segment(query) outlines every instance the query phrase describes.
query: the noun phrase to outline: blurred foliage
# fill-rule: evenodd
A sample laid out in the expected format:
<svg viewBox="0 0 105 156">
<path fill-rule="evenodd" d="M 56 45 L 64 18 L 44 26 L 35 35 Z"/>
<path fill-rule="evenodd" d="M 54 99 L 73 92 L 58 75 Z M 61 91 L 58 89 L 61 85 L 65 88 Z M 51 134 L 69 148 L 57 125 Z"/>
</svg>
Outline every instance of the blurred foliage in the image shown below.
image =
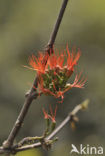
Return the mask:
<svg viewBox="0 0 105 156">
<path fill-rule="evenodd" d="M 71 142 L 78 146 L 80 143 L 93 145 L 95 144 L 100 145 L 105 147 L 105 126 L 104 122 L 105 116 L 105 87 L 104 83 L 105 71 L 105 43 L 104 45 L 105 37 L 105 0 L 70 0 L 67 7 L 57 38 L 54 46 L 60 49 L 65 48 L 67 42 L 70 48 L 74 45 L 82 50 L 82 54 L 77 68 L 79 71 L 84 70 L 84 75 L 88 76 L 88 83 L 84 89 L 74 89 L 68 92 L 65 96 L 65 100 L 63 104 L 59 105 L 57 122 L 62 121 L 68 112 L 68 110 L 72 110 L 76 104 L 80 103 L 83 99 L 89 98 L 90 102 L 89 111 L 79 114 L 80 120 L 75 131 L 72 131 L 69 125 L 58 134 L 60 139 L 54 146 L 51 151 L 47 152 L 41 151 L 31 151 L 23 152 L 16 155 L 20 156 L 29 155 L 31 156 L 36 155 L 51 155 L 51 156 L 62 155 L 60 156 L 68 155 L 71 147 Z M 24 68 L 23 65 L 28 65 L 28 58 L 32 53 L 37 54 L 38 50 L 42 51 L 47 43 L 59 10 L 61 4 L 61 0 L 39 0 L 14 0 L 16 1 L 10 0 L 0 0 L 0 74 L 0 122 L 0 142 L 6 139 L 12 127 L 23 104 L 24 100 L 24 95 L 26 91 L 30 88 L 35 76 L 34 72 Z M 41 135 L 44 128 L 44 123 L 42 111 L 42 106 L 46 107 L 50 104 L 55 104 L 56 100 L 52 97 L 47 97 L 43 96 L 36 101 L 34 101 L 25 120 L 23 127 L 20 132 L 17 141 L 23 137 L 28 136 Z"/>
</svg>

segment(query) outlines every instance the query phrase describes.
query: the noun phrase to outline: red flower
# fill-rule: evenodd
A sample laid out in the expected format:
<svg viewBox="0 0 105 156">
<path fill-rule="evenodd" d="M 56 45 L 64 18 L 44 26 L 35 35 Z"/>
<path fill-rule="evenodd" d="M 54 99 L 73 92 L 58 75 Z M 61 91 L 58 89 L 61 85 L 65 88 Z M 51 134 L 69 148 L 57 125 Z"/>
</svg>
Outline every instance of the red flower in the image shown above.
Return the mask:
<svg viewBox="0 0 105 156">
<path fill-rule="evenodd" d="M 32 55 L 32 57 L 29 57 L 29 63 L 31 67 L 32 65 L 32 69 L 37 71 L 38 72 L 45 73 L 46 67 L 44 61 L 43 63 L 43 59 L 46 57 L 47 58 L 48 57 L 48 53 L 47 52 L 45 56 L 43 53 L 39 53 L 38 59 L 36 56 Z"/>
<path fill-rule="evenodd" d="M 61 90 L 60 87 L 58 91 L 57 91 L 55 86 L 53 82 L 53 86 L 54 92 L 50 91 L 50 89 L 44 88 L 43 85 L 43 79 L 42 82 L 39 84 L 41 84 L 40 87 L 39 87 L 42 92 L 47 95 L 48 93 L 48 95 L 52 95 L 56 98 L 62 97 L 61 98 L 62 100 L 58 102 L 62 103 L 64 98 L 64 93 L 73 88 L 73 87 L 78 88 L 83 88 L 85 84 L 85 83 L 87 80 L 87 79 L 83 77 L 80 79 L 82 73 L 80 73 L 80 74 L 75 76 L 75 80 L 74 80 L 73 84 L 68 83 L 65 87 L 65 89 Z"/>
<path fill-rule="evenodd" d="M 68 45 L 66 48 L 66 52 L 65 50 L 62 52 L 61 53 L 57 52 L 57 55 L 54 50 L 52 55 L 51 53 L 50 57 L 48 53 L 45 54 L 41 53 L 39 53 L 38 59 L 36 56 L 32 55 L 33 56 L 29 58 L 29 63 L 31 67 L 32 65 L 32 69 L 38 71 L 36 72 L 44 73 L 48 71 L 48 70 L 52 70 L 54 69 L 55 71 L 55 68 L 64 69 L 64 68 L 68 70 L 66 71 L 73 71 L 74 67 L 77 63 L 78 59 L 79 60 L 80 55 L 80 51 L 79 48 L 77 54 L 74 54 L 73 50 L 71 54 L 68 48 Z M 45 66 L 45 62 L 44 64 L 43 59 L 46 59 L 44 58 L 48 58 L 47 64 Z M 66 62 L 65 60 L 66 58 Z"/>
<path fill-rule="evenodd" d="M 55 119 L 57 110 L 57 104 L 54 112 L 55 113 L 53 113 L 51 105 L 50 106 L 50 111 L 51 115 L 49 115 L 49 116 L 53 123 L 57 122 L 56 121 Z"/>
<path fill-rule="evenodd" d="M 57 106 L 56 107 L 54 113 L 53 112 L 51 105 L 50 106 L 50 112 L 51 114 L 49 116 L 48 112 L 45 111 L 45 109 L 43 109 L 44 117 L 45 119 L 49 119 L 50 118 L 54 124 L 55 122 L 56 124 L 55 116 L 56 118 Z"/>
<path fill-rule="evenodd" d="M 63 52 L 59 53 L 58 51 L 56 54 L 54 50 L 53 53 L 54 54 L 48 55 L 50 54 L 46 53 L 47 54 L 39 53 L 38 59 L 36 56 L 32 55 L 33 56 L 29 58 L 29 64 L 33 67 L 30 69 L 36 70 L 38 75 L 38 87 L 39 91 L 47 95 L 52 95 L 57 98 L 61 97 L 61 98 L 63 102 L 64 94 L 65 92 L 74 87 L 80 88 L 84 88 L 83 87 L 86 81 L 86 79 L 82 78 L 80 81 L 81 73 L 78 75 L 76 75 L 76 76 L 73 84 L 67 84 L 68 79 L 69 79 L 72 74 L 74 70 L 74 67 L 77 63 L 80 57 L 80 51 L 79 49 L 77 53 L 75 53 L 75 49 L 72 49 L 72 52 L 69 51 L 68 46 L 66 47 L 66 51 L 64 50 Z M 43 60 L 47 60 L 48 58 L 48 61 L 47 62 Z"/>
</svg>

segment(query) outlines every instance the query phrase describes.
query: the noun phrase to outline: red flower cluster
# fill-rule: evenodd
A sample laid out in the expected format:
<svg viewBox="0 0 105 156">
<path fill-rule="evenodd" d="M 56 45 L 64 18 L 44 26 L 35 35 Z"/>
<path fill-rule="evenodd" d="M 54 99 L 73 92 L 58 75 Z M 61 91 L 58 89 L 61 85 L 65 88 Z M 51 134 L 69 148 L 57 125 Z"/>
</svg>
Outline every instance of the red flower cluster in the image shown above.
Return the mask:
<svg viewBox="0 0 105 156">
<path fill-rule="evenodd" d="M 71 53 L 69 50 L 67 45 L 66 50 L 65 50 L 62 52 L 61 53 L 53 51 L 53 54 L 49 55 L 50 54 L 46 53 L 47 54 L 39 53 L 38 59 L 36 56 L 32 55 L 33 56 L 29 58 L 29 63 L 33 70 L 37 71 L 38 79 L 38 87 L 39 91 L 47 95 L 52 95 L 57 98 L 61 97 L 62 99 L 63 100 L 65 92 L 74 87 L 81 88 L 83 88 L 86 81 L 86 79 L 82 78 L 81 80 L 81 72 L 78 76 L 77 73 L 73 84 L 67 83 L 68 80 L 72 74 L 74 70 L 74 67 L 77 63 L 80 57 L 80 51 L 79 49 L 77 53 L 74 53 L 74 49 L 73 48 Z M 47 59 L 49 60 L 45 63 L 44 63 L 43 59 L 47 60 Z"/>
</svg>

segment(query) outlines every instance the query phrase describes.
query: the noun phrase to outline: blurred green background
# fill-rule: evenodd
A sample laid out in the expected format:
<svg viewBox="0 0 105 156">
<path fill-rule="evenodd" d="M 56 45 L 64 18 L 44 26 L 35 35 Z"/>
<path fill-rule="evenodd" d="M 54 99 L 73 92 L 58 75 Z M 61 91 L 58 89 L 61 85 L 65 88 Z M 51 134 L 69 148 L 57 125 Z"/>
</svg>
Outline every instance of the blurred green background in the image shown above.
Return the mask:
<svg viewBox="0 0 105 156">
<path fill-rule="evenodd" d="M 51 150 L 47 152 L 41 149 L 38 149 L 19 153 L 15 156 L 59 156 L 70 155 L 71 145 L 73 142 L 78 148 L 80 144 L 94 146 L 103 146 L 105 150 L 105 78 L 105 0 L 70 0 L 67 7 L 63 20 L 56 39 L 55 46 L 56 48 L 61 49 L 66 47 L 66 43 L 68 42 L 70 49 L 73 45 L 80 48 L 82 52 L 78 67 L 79 71 L 84 70 L 84 75 L 88 76 L 88 82 L 84 89 L 73 89 L 66 93 L 64 103 L 59 105 L 57 116 L 57 125 L 66 117 L 67 113 L 80 103 L 87 98 L 91 99 L 88 111 L 79 113 L 78 115 L 80 120 L 76 127 L 75 131 L 72 130 L 69 124 L 57 135 L 59 137 L 59 141 L 55 143 Z M 6 139 L 14 123 L 23 104 L 25 97 L 24 98 L 25 93 L 31 86 L 35 76 L 35 72 L 29 70 L 24 68 L 23 65 L 28 65 L 28 58 L 32 53 L 37 54 L 38 51 L 42 51 L 47 43 L 61 5 L 62 0 L 0 0 L 0 142 Z M 45 127 L 42 110 L 42 106 L 47 108 L 47 105 L 57 103 L 55 98 L 42 96 L 41 98 L 33 102 L 25 120 L 24 124 L 17 138 L 17 141 L 24 137 L 29 136 L 41 135 Z"/>
</svg>

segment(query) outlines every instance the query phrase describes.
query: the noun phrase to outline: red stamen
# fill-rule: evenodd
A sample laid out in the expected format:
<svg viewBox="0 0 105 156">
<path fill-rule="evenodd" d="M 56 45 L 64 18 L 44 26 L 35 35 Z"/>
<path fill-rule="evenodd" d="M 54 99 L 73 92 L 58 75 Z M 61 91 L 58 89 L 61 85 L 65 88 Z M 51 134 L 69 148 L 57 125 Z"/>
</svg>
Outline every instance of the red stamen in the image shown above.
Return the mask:
<svg viewBox="0 0 105 156">
<path fill-rule="evenodd" d="M 50 119 L 49 118 L 48 111 L 47 113 L 43 107 L 44 118 L 46 119 Z"/>
</svg>

